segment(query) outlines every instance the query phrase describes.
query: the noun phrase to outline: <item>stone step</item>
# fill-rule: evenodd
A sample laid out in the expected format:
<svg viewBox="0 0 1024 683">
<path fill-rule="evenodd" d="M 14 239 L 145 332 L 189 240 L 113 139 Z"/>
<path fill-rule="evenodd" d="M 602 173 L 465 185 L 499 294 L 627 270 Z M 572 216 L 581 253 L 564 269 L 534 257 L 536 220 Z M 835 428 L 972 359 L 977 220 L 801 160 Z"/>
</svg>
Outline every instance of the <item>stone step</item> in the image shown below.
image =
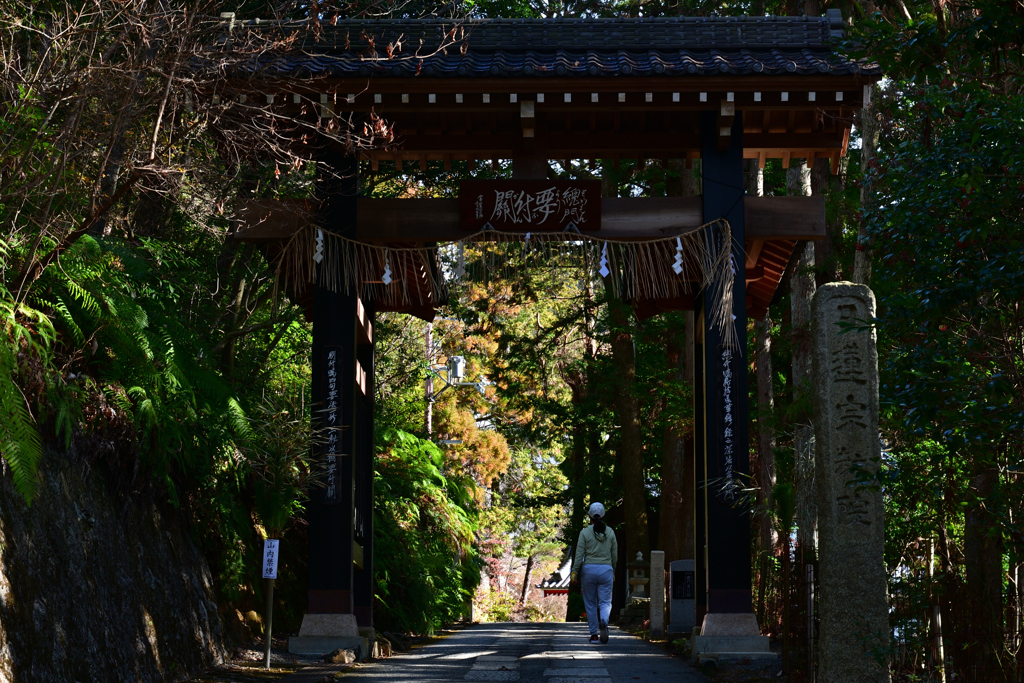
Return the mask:
<svg viewBox="0 0 1024 683">
<path fill-rule="evenodd" d="M 780 658 L 779 653 L 771 652 L 762 652 L 716 652 L 699 654 L 696 659 L 698 663 L 702 663 L 706 661 L 713 661 L 719 663 L 731 663 L 747 661 L 754 662 L 761 664 L 776 661 Z"/>
<path fill-rule="evenodd" d="M 753 652 L 770 652 L 769 638 L 765 636 L 724 636 L 698 636 L 693 639 L 693 649 L 697 654 L 708 653 Z"/>
</svg>

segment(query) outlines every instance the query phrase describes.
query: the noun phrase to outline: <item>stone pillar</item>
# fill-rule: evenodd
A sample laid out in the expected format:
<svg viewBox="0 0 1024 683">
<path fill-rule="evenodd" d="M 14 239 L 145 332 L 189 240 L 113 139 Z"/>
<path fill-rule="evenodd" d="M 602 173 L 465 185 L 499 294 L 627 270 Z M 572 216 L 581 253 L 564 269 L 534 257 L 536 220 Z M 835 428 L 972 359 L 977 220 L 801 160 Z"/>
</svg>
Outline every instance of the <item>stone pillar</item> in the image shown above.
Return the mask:
<svg viewBox="0 0 1024 683">
<path fill-rule="evenodd" d="M 886 576 L 883 557 L 884 545 L 883 504 L 881 491 L 870 487 L 880 459 L 878 424 L 878 374 L 875 330 L 870 325 L 875 315 L 875 299 L 869 287 L 845 282 L 827 284 L 817 290 L 812 307 L 814 414 L 820 581 L 819 596 L 820 633 L 819 648 L 819 680 L 823 683 L 890 683 L 888 672 L 874 657 L 888 648 L 889 634 Z"/>
<path fill-rule="evenodd" d="M 664 637 L 665 591 L 664 581 L 665 569 L 665 551 L 652 550 L 650 557 L 650 580 L 651 592 L 649 617 L 650 621 L 650 635 L 652 639 L 660 639 Z"/>
<path fill-rule="evenodd" d="M 687 559 L 670 562 L 670 623 L 668 627 L 668 633 L 690 634 L 696 624 L 695 603 L 695 560 Z"/>
</svg>

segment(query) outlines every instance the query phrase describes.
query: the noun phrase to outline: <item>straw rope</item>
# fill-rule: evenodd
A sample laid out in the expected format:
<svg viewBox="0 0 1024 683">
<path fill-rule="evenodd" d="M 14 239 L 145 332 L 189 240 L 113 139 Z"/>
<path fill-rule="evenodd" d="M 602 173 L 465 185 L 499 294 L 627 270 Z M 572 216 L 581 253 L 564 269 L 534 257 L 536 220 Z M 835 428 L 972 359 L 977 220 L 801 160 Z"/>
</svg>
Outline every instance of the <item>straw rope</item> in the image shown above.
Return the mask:
<svg viewBox="0 0 1024 683">
<path fill-rule="evenodd" d="M 725 219 L 720 219 L 674 235 L 640 241 L 602 238 L 598 233 L 480 231 L 466 235 L 463 240 L 434 246 L 386 246 L 362 242 L 310 225 L 299 230 L 289 239 L 277 261 L 277 272 L 287 274 L 286 285 L 296 292 L 314 282 L 335 292 L 356 293 L 392 307 L 431 306 L 446 300 L 448 282 L 461 280 L 484 281 L 491 279 L 515 280 L 530 269 L 579 269 L 602 281 L 615 296 L 636 302 L 693 295 L 694 290 L 711 290 L 713 306 L 708 312 L 709 323 L 721 331 L 725 344 L 734 347 L 738 339 L 733 320 L 733 285 L 736 272 L 731 226 Z"/>
</svg>

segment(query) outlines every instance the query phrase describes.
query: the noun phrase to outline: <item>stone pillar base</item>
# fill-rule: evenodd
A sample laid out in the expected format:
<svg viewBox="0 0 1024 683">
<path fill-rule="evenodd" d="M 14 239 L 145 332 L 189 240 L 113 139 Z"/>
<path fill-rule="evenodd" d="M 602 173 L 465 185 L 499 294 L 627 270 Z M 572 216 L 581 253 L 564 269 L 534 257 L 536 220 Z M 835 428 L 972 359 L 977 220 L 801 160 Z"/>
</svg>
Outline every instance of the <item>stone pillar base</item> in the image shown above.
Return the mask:
<svg viewBox="0 0 1024 683">
<path fill-rule="evenodd" d="M 770 651 L 769 638 L 760 634 L 755 615 L 750 613 L 727 614 L 713 613 L 706 615 L 701 629 L 695 628 L 691 646 L 692 660 L 696 663 L 707 661 L 763 664 L 772 662 L 778 659 L 778 654 Z"/>
<path fill-rule="evenodd" d="M 289 638 L 289 652 L 294 654 L 315 655 L 325 655 L 337 649 L 354 649 L 358 661 L 364 661 L 371 656 L 369 639 L 360 631 L 354 614 L 305 614 L 301 625 L 299 635 Z"/>
</svg>

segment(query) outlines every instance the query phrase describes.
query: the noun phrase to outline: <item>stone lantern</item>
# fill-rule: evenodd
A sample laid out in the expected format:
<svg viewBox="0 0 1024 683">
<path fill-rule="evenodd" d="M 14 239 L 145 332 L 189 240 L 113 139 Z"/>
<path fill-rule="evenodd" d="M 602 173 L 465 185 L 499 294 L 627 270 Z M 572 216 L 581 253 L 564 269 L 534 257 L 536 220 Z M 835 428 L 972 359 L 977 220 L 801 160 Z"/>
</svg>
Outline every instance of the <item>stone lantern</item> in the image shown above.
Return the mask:
<svg viewBox="0 0 1024 683">
<path fill-rule="evenodd" d="M 649 575 L 650 563 L 643 560 L 642 552 L 637 552 L 636 560 L 627 564 L 629 577 L 628 581 L 631 587 L 630 594 L 631 598 L 648 598 L 646 585 L 649 583 Z"/>
</svg>

